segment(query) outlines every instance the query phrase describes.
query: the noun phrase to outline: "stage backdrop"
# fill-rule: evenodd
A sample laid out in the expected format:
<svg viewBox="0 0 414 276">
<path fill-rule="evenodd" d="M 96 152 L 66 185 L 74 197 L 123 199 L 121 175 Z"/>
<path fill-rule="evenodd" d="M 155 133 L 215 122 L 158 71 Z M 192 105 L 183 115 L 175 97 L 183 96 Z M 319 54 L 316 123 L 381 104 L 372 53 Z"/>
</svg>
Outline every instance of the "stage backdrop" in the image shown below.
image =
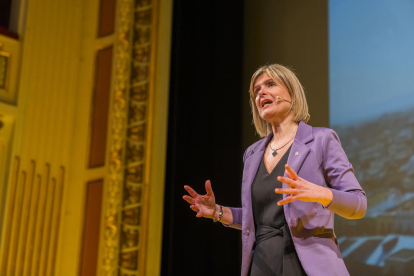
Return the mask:
<svg viewBox="0 0 414 276">
<path fill-rule="evenodd" d="M 414 88 L 412 83 L 414 72 L 414 1 L 392 1 L 382 0 L 374 1 L 338 1 L 330 0 L 329 8 L 330 126 L 337 131 L 347 154 L 354 167 L 356 176 L 367 194 L 368 200 L 368 212 L 363 220 L 354 220 L 336 219 L 336 231 L 343 256 L 351 275 L 412 275 L 414 266 Z"/>
</svg>

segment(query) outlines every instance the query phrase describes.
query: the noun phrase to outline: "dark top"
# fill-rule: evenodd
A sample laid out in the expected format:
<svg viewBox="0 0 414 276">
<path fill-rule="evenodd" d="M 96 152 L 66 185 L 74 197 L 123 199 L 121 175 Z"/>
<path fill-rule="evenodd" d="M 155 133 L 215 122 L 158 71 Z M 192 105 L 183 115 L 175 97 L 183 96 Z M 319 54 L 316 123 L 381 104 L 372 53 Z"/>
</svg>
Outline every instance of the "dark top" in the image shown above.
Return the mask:
<svg viewBox="0 0 414 276">
<path fill-rule="evenodd" d="M 285 168 L 290 151 L 290 147 L 270 174 L 268 173 L 262 157 L 261 162 L 251 188 L 253 213 L 256 231 L 256 239 L 250 272 L 250 276 L 267 275 L 275 275 L 279 276 L 294 275 L 306 275 L 297 256 L 284 215 L 284 206 L 277 206 L 277 202 L 283 199 L 283 195 L 274 193 L 276 188 L 282 188 L 282 183 L 276 180 L 278 176 L 284 176 Z"/>
<path fill-rule="evenodd" d="M 266 225 L 274 228 L 279 229 L 286 223 L 283 206 L 278 206 L 277 202 L 283 199 L 283 195 L 274 193 L 276 188 L 282 188 L 282 183 L 276 180 L 278 176 L 284 176 L 285 168 L 290 151 L 290 147 L 269 175 L 265 166 L 263 156 L 256 175 L 252 185 L 252 204 L 255 226 L 262 225 Z"/>
</svg>

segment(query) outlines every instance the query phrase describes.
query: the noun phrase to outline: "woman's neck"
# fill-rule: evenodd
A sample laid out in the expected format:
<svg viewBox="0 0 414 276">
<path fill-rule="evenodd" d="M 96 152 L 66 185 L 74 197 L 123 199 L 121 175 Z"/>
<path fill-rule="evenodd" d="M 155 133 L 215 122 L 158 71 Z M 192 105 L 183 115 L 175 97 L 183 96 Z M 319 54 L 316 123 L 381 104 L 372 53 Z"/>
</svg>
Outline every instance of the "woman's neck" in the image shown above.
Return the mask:
<svg viewBox="0 0 414 276">
<path fill-rule="evenodd" d="M 298 128 L 298 124 L 289 118 L 289 120 L 287 119 L 279 122 L 275 122 L 271 123 L 274 137 L 273 138 L 274 141 L 281 141 L 288 140 L 295 136 Z"/>
</svg>

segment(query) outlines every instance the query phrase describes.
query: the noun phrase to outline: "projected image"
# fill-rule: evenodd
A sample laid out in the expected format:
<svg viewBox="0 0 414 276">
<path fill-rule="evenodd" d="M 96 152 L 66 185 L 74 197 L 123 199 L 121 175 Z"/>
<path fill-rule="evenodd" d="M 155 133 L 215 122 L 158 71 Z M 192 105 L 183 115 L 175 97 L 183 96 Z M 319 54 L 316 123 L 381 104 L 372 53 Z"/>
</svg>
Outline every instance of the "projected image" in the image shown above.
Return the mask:
<svg viewBox="0 0 414 276">
<path fill-rule="evenodd" d="M 337 1 L 331 0 L 329 4 L 330 82 L 330 125 L 338 134 L 346 153 L 354 167 L 357 178 L 367 194 L 368 202 L 368 212 L 363 220 L 347 220 L 337 217 L 335 227 L 341 252 L 351 275 L 412 275 L 414 268 L 414 86 L 411 82 L 414 78 L 414 1 L 388 1 L 384 0 L 370 1 Z"/>
</svg>

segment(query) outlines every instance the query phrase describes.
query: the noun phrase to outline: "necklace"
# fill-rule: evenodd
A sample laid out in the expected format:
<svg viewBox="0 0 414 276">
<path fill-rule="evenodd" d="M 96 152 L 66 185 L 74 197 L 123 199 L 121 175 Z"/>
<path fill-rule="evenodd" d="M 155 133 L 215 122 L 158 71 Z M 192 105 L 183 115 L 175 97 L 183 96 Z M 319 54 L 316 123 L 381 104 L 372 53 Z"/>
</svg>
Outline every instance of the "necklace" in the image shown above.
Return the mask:
<svg viewBox="0 0 414 276">
<path fill-rule="evenodd" d="M 272 154 L 274 158 L 277 154 L 277 150 L 279 150 L 287 145 L 294 137 L 292 137 L 288 142 L 279 148 L 275 149 L 274 150 L 271 146 L 271 141 L 269 144 L 270 149 L 273 151 Z"/>
</svg>

